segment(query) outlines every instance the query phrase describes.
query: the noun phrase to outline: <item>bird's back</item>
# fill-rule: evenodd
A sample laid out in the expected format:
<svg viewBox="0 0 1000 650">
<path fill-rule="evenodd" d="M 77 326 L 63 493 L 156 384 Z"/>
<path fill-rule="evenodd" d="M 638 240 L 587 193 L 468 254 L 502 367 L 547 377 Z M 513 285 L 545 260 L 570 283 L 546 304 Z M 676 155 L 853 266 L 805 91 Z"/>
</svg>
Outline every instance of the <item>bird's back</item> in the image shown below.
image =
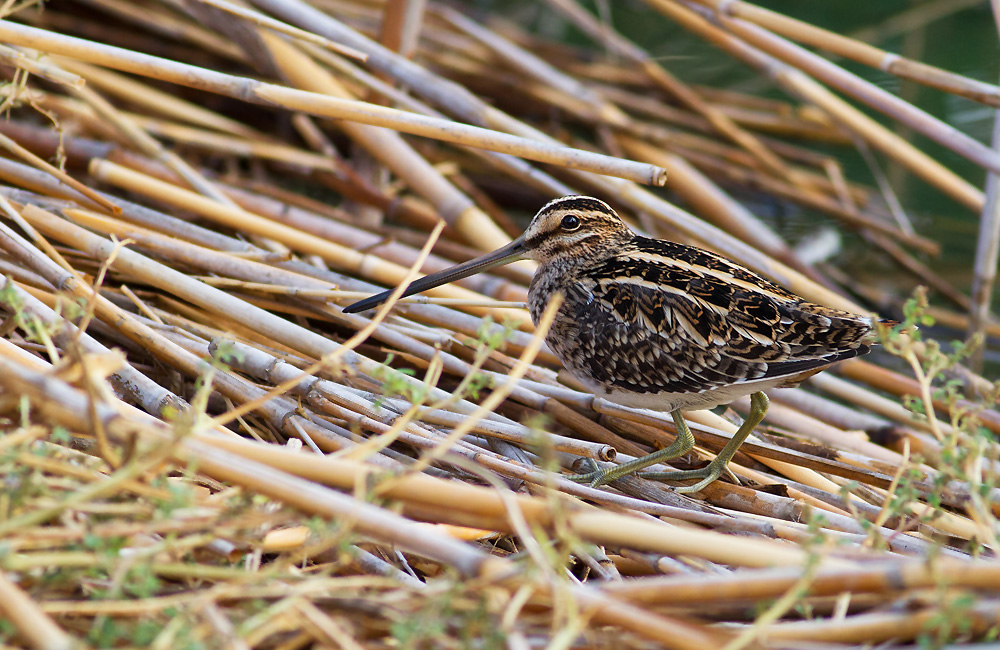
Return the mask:
<svg viewBox="0 0 1000 650">
<path fill-rule="evenodd" d="M 585 263 L 557 260 L 540 266 L 529 293 L 532 313 L 540 313 L 555 290 L 565 294 L 565 302 L 546 340 L 570 371 L 600 394 L 626 404 L 664 410 L 704 407 L 726 402 L 751 392 L 794 382 L 837 361 L 867 353 L 865 342 L 872 329 L 870 318 L 810 303 L 748 270 L 708 251 L 672 242 L 636 237 L 612 255 Z"/>
</svg>

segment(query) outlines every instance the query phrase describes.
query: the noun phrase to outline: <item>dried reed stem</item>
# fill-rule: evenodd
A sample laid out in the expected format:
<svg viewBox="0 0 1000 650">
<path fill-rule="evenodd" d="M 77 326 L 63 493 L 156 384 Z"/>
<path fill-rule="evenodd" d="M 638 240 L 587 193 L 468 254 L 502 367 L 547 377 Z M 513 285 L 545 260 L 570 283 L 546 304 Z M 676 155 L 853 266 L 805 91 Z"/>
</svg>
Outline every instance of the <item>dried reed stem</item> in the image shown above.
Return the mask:
<svg viewBox="0 0 1000 650">
<path fill-rule="evenodd" d="M 763 204 L 814 211 L 860 231 L 855 241 L 963 306 L 970 303 L 934 264 L 941 247 L 906 218 L 907 197 L 892 206 L 837 159 L 842 147 L 877 148 L 974 210 L 984 195 L 819 85 L 850 87 L 898 119 L 943 137 L 952 133 L 783 38 L 879 65 L 988 104 L 997 93 L 989 87 L 740 2 L 656 0 L 676 20 L 775 78 L 802 103 L 683 83 L 672 59 L 656 59 L 569 0 L 551 2 L 614 56 L 594 58 L 507 21 L 486 22 L 423 0 L 254 0 L 283 23 L 225 2 L 87 0 L 88 9 L 59 4 L 0 23 L 0 37 L 43 47 L 37 59 L 0 46 L 15 77 L 0 95 L 11 117 L 0 126 L 8 148 L 30 164 L 0 158 L 0 310 L 0 516 L 3 641 L 33 647 L 68 647 L 84 636 L 100 645 L 270 647 L 416 645 L 443 639 L 480 638 L 517 647 L 586 643 L 626 648 L 782 647 L 807 643 L 986 639 L 995 620 L 1000 464 L 990 432 L 1000 430 L 992 383 L 939 356 L 933 342 L 892 334 L 885 349 L 903 354 L 918 379 L 894 372 L 880 352 L 811 378 L 802 388 L 776 390 L 764 424 L 740 447 L 727 476 L 689 498 L 665 483 L 629 476 L 597 489 L 571 480 L 579 456 L 623 463 L 673 443 L 674 427 L 661 416 L 597 400 L 541 344 L 554 304 L 534 332 L 523 309 L 533 268 L 505 268 L 382 310 L 373 318 L 343 314 L 337 302 L 409 282 L 418 269 L 436 271 L 509 241 L 532 211 L 557 194 L 595 193 L 644 230 L 714 248 L 816 302 L 860 311 L 830 280 L 896 316 L 911 277 L 872 277 L 828 262 L 813 269 L 752 211 Z M 730 440 L 748 400 L 738 398 L 730 411 L 688 413 L 698 446 L 658 470 L 699 468 Z M 628 180 L 582 171 L 627 155 L 642 161 L 629 178 L 667 168 L 686 211 Z M 543 169 L 505 153 L 401 136 L 438 128 L 501 151 L 523 146 L 557 163 Z M 364 55 L 364 68 L 331 52 L 333 41 Z M 937 308 L 949 326 L 994 328 Z M 906 20 L 928 21 L 948 8 L 931 2 Z M 976 159 L 983 151 L 958 138 L 953 147 Z M 107 64 L 148 77 L 139 81 L 91 64 Z M 965 393 L 938 390 L 949 377 L 964 382 Z M 519 317 L 523 329 L 484 320 Z M 900 402 L 937 413 L 920 418 Z"/>
<path fill-rule="evenodd" d="M 616 176 L 654 185 L 663 185 L 667 179 L 663 170 L 650 165 L 628 161 L 561 146 L 554 146 L 491 130 L 414 114 L 352 100 L 345 100 L 238 77 L 71 37 L 12 23 L 4 23 L 0 28 L 0 38 L 9 42 L 84 61 L 258 103 L 262 103 L 305 112 L 322 117 L 350 120 L 473 147 L 482 148 L 594 173 Z"/>
</svg>

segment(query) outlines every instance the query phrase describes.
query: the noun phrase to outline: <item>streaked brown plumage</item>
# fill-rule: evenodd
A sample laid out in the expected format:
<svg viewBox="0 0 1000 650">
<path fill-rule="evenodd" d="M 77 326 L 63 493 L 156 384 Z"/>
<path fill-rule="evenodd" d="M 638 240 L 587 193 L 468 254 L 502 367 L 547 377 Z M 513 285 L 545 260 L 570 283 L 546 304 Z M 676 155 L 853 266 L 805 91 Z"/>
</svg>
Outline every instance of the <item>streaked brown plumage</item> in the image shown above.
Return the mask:
<svg viewBox="0 0 1000 650">
<path fill-rule="evenodd" d="M 689 489 L 699 489 L 719 476 L 738 446 L 763 416 L 767 402 L 761 390 L 793 384 L 835 362 L 867 353 L 872 320 L 863 316 L 810 303 L 750 271 L 711 252 L 689 246 L 635 235 L 609 205 L 591 197 L 567 196 L 544 205 L 521 237 L 498 251 L 412 283 L 404 296 L 526 256 L 540 263 L 529 288 L 529 309 L 535 323 L 556 291 L 565 296 L 546 340 L 566 368 L 598 395 L 622 405 L 671 412 L 679 430 L 678 441 L 667 449 L 610 470 L 598 470 L 585 477 L 597 485 L 687 452 L 694 443 L 679 410 L 707 408 L 753 393 L 754 412 L 709 469 L 670 473 L 657 478 L 706 478 Z M 349 306 L 346 311 L 362 311 L 383 301 L 388 292 Z"/>
<path fill-rule="evenodd" d="M 752 392 L 794 381 L 802 374 L 869 351 L 862 341 L 872 328 L 869 318 L 809 303 L 748 270 L 708 251 L 685 245 L 636 236 L 608 205 L 590 197 L 565 197 L 546 205 L 525 232 L 528 256 L 540 262 L 529 291 L 529 307 L 536 322 L 554 292 L 561 291 L 566 297 L 546 340 L 570 371 L 596 392 L 624 405 L 661 410 L 708 408 Z M 561 234 L 561 221 L 568 214 L 581 220 L 575 233 Z"/>
</svg>

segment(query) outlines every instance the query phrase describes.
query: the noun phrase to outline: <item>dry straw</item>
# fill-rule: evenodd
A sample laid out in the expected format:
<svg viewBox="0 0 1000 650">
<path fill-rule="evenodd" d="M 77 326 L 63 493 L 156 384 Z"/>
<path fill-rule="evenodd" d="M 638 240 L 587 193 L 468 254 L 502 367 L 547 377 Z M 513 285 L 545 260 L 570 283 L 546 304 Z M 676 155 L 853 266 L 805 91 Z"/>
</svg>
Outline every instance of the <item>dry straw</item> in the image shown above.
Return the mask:
<svg viewBox="0 0 1000 650">
<path fill-rule="evenodd" d="M 581 458 L 620 464 L 672 443 L 671 418 L 598 400 L 565 371 L 542 341 L 555 303 L 534 328 L 524 308 L 532 266 L 509 266 L 391 304 L 373 316 L 342 313 L 342 305 L 508 243 L 534 210 L 561 193 L 593 194 L 612 203 L 637 229 L 719 251 L 813 301 L 923 324 L 928 313 L 956 332 L 998 333 L 988 300 L 996 249 L 980 245 L 973 296 L 934 267 L 941 247 L 905 213 L 919 208 L 892 194 L 878 156 L 932 186 L 995 229 L 995 199 L 859 108 L 860 101 L 995 173 L 998 153 L 844 71 L 838 56 L 995 108 L 998 88 L 882 49 L 878 34 L 854 39 L 745 2 L 649 0 L 648 21 L 671 21 L 766 75 L 788 94 L 781 100 L 697 85 L 669 59 L 655 58 L 575 0 L 551 0 L 535 9 L 579 27 L 594 44 L 577 50 L 530 32 L 514 21 L 416 0 L 253 0 L 247 7 L 226 1 L 92 0 L 34 9 L 17 5 L 0 25 L 0 61 L 11 81 L 0 93 L 8 117 L 0 127 L 0 269 L 4 274 L 0 352 L 0 645 L 38 648 L 101 647 L 482 647 L 761 648 L 891 642 L 930 645 L 990 638 L 995 633 L 1000 503 L 996 386 L 944 354 L 926 334 L 887 333 L 880 352 L 774 394 L 768 417 L 730 464 L 733 474 L 688 497 L 664 483 L 629 476 L 599 489 L 570 480 Z M 749 196 L 827 217 L 833 226 L 857 232 L 857 262 L 842 268 L 790 243 L 744 199 Z M 688 413 L 698 446 L 671 466 L 698 468 L 721 450 L 750 406 L 740 399 L 728 411 Z M 898 18 L 913 30 L 966 3 L 930 2 Z M 948 305 L 901 307 L 919 281 Z M 872 176 L 846 171 L 838 155 L 854 147 L 872 166 Z"/>
</svg>

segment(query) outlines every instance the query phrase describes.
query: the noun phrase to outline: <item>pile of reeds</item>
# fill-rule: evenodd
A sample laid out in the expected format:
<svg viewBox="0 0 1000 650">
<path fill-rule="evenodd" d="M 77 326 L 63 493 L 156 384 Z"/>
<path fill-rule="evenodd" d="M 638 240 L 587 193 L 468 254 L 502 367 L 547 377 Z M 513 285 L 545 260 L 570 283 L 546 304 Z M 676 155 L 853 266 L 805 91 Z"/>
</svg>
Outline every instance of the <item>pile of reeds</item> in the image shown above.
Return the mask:
<svg viewBox="0 0 1000 650">
<path fill-rule="evenodd" d="M 984 208 L 984 193 L 868 115 L 872 109 L 998 174 L 1000 154 L 837 65 L 840 56 L 998 108 L 1000 90 L 741 2 L 648 0 L 650 19 L 677 25 L 750 66 L 786 93 L 783 101 L 690 84 L 572 0 L 549 0 L 548 7 L 594 40 L 585 50 L 541 39 L 513 22 L 415 0 L 131 0 L 3 4 L 0 54 L 6 75 L 0 136 L 0 269 L 6 276 L 0 356 L 0 641 L 5 647 L 302 648 L 834 647 L 891 642 L 933 645 L 995 637 L 1000 629 L 1000 483 L 998 386 L 960 365 L 971 349 L 942 347 L 913 327 L 931 322 L 996 337 L 989 310 L 998 210 Z M 506 243 L 546 200 L 573 193 L 598 195 L 646 233 L 712 248 L 817 303 L 901 319 L 879 355 L 842 364 L 797 389 L 774 391 L 767 419 L 730 466 L 734 473 L 689 498 L 661 483 L 630 477 L 596 489 L 567 479 L 579 457 L 610 463 L 643 455 L 674 440 L 670 419 L 597 402 L 558 366 L 523 310 L 531 268 L 516 265 L 456 282 L 372 315 L 344 315 L 342 305 Z M 881 174 L 888 161 L 984 217 L 975 288 L 952 286 L 932 270 L 936 244 L 915 230 Z M 858 284 L 859 272 L 808 260 L 733 196 L 796 206 L 833 219 L 884 262 L 884 282 Z M 699 447 L 675 467 L 701 467 L 734 433 L 746 399 L 724 412 L 689 413 Z M 871 162 L 871 177 L 847 178 L 837 156 L 856 148 Z M 918 294 L 904 304 L 916 284 L 929 285 L 935 309 Z"/>
</svg>

